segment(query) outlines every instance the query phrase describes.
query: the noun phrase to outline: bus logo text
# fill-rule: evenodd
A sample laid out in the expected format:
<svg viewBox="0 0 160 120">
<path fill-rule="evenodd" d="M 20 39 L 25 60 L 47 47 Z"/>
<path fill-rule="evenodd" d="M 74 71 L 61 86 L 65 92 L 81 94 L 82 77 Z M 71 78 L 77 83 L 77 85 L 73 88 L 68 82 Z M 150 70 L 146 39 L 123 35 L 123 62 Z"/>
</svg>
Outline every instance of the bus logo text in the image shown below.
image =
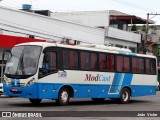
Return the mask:
<svg viewBox="0 0 160 120">
<path fill-rule="evenodd" d="M 97 74 L 97 76 L 95 76 L 91 74 L 86 74 L 85 82 L 86 81 L 110 81 L 110 76 L 106 76 Z"/>
</svg>

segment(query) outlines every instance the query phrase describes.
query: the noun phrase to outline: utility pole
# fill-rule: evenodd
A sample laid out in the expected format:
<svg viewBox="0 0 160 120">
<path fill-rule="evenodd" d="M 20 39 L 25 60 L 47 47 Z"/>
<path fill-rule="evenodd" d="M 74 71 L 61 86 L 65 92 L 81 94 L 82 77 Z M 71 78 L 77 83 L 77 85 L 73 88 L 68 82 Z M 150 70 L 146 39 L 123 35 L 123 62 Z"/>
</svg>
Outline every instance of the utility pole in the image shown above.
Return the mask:
<svg viewBox="0 0 160 120">
<path fill-rule="evenodd" d="M 149 15 L 151 14 L 147 13 L 147 18 L 146 25 L 145 34 L 146 32 L 145 37 L 145 39 L 143 43 L 143 54 L 146 54 L 146 48 L 145 43 L 147 42 L 148 36 L 148 29 L 149 17 Z"/>
<path fill-rule="evenodd" d="M 152 14 L 147 13 L 147 17 L 146 26 L 145 34 L 146 33 L 145 37 L 145 41 L 143 43 L 143 53 L 146 54 L 146 48 L 145 43 L 147 42 L 148 36 L 148 29 L 149 19 L 149 15 L 154 15 L 152 18 L 156 16 L 156 15 L 160 15 L 160 14 L 155 13 L 157 14 L 154 14 L 150 13 Z M 150 19 L 151 19 L 151 18 L 150 17 Z"/>
</svg>

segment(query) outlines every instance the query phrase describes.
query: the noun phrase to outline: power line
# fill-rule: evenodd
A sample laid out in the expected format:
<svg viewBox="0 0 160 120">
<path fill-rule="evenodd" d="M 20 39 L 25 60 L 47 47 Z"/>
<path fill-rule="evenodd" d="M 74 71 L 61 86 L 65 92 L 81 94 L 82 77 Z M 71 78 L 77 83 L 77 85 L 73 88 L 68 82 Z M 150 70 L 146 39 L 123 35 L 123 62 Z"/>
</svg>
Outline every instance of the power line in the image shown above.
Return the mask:
<svg viewBox="0 0 160 120">
<path fill-rule="evenodd" d="M 113 1 L 121 3 L 127 5 L 128 5 L 132 7 L 140 9 L 148 12 L 151 11 L 155 11 L 155 10 L 142 6 L 129 2 L 125 0 L 115 0 Z"/>
</svg>

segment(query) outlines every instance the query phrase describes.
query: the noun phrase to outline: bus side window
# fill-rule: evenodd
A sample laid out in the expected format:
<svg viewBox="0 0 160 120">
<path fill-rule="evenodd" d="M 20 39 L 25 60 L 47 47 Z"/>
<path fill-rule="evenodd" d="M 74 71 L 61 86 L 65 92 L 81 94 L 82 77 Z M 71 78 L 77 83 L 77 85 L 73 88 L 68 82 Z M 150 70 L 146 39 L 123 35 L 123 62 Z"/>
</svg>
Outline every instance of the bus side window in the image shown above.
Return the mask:
<svg viewBox="0 0 160 120">
<path fill-rule="evenodd" d="M 156 60 L 155 59 L 151 59 L 150 61 L 151 73 L 152 74 L 156 74 Z"/>
<path fill-rule="evenodd" d="M 137 58 L 133 57 L 132 58 L 132 71 L 133 73 L 137 73 L 138 71 L 138 69 Z"/>
<path fill-rule="evenodd" d="M 63 68 L 65 69 L 69 69 L 69 50 L 63 50 Z"/>
<path fill-rule="evenodd" d="M 138 73 L 144 73 L 144 59 L 142 58 L 138 58 L 138 67 L 139 65 Z"/>
<path fill-rule="evenodd" d="M 96 70 L 97 68 L 97 54 L 95 53 L 90 53 L 90 70 Z"/>
<path fill-rule="evenodd" d="M 69 68 L 72 69 L 78 69 L 78 52 L 76 51 L 70 50 L 69 53 Z"/>
<path fill-rule="evenodd" d="M 100 53 L 99 56 L 99 63 L 98 61 L 100 71 L 108 70 L 107 69 L 107 58 L 106 54 Z"/>
<path fill-rule="evenodd" d="M 89 70 L 90 66 L 89 61 L 89 52 L 87 52 L 81 51 L 80 54 L 80 64 L 81 62 L 80 66 L 81 64 L 80 68 L 83 70 Z"/>
<path fill-rule="evenodd" d="M 151 73 L 150 64 L 150 59 L 146 59 L 145 64 L 146 68 L 146 72 L 145 70 L 146 74 L 150 74 Z"/>
<path fill-rule="evenodd" d="M 123 63 L 124 67 L 123 71 L 126 72 L 130 72 L 130 61 L 129 57 L 125 56 L 124 59 Z"/>
<path fill-rule="evenodd" d="M 116 59 L 117 60 L 116 64 L 117 62 L 116 67 L 118 72 L 123 72 L 123 57 L 122 56 L 118 56 L 117 54 Z"/>
<path fill-rule="evenodd" d="M 42 70 L 41 69 L 42 74 L 47 74 L 52 72 L 56 70 L 57 68 L 57 62 L 56 64 L 57 61 L 56 56 L 56 52 L 48 51 L 50 52 L 46 52 L 44 55 L 43 63 Z"/>
<path fill-rule="evenodd" d="M 107 56 L 107 60 L 108 70 L 112 72 L 114 71 L 114 64 L 115 60 L 114 59 L 114 55 L 112 55 L 108 54 Z"/>
</svg>

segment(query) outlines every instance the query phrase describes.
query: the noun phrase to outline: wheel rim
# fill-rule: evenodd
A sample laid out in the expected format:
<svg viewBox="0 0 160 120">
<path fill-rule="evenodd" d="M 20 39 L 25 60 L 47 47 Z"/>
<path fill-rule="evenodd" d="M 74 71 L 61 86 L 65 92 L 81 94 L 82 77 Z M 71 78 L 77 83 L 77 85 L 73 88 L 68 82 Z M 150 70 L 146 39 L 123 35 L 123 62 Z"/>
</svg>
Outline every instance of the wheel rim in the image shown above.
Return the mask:
<svg viewBox="0 0 160 120">
<path fill-rule="evenodd" d="M 68 98 L 68 94 L 67 91 L 63 91 L 61 95 L 61 99 L 63 103 L 67 102 Z"/>
<path fill-rule="evenodd" d="M 127 101 L 129 97 L 129 95 L 127 91 L 124 91 L 122 95 L 122 99 L 123 101 Z"/>
</svg>

